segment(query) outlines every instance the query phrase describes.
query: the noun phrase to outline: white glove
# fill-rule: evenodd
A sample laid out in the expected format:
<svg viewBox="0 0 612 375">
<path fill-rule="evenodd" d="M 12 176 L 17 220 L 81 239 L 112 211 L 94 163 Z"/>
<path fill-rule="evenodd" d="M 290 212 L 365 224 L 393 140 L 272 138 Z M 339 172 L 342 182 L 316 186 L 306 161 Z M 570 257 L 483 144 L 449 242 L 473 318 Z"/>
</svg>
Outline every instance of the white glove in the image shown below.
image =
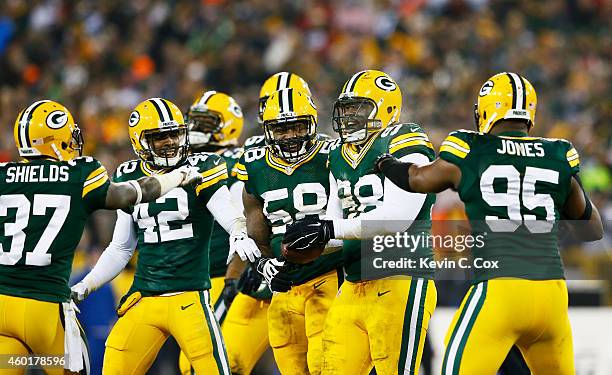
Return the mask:
<svg viewBox="0 0 612 375">
<path fill-rule="evenodd" d="M 199 182 L 203 180 L 203 178 L 198 169 L 198 168 L 185 165 L 177 169 L 177 171 L 182 173 L 183 175 L 183 179 L 181 183 L 180 182 L 180 186 L 185 186 L 190 184 L 194 182 Z"/>
<path fill-rule="evenodd" d="M 259 274 L 261 274 L 272 292 L 286 292 L 290 290 L 293 284 L 292 280 L 283 269 L 285 265 L 285 261 L 274 258 L 261 258 L 256 265 L 256 269 Z"/>
<path fill-rule="evenodd" d="M 82 281 L 78 283 L 71 288 L 71 298 L 76 302 L 81 302 L 93 291 L 88 285 L 88 284 Z"/>
<path fill-rule="evenodd" d="M 229 264 L 231 260 L 234 256 L 236 254 L 244 261 L 248 260 L 254 262 L 257 257 L 258 259 L 261 255 L 261 252 L 253 240 L 247 236 L 247 234 L 243 232 L 238 232 L 240 233 L 230 235 L 229 242 L 230 240 L 230 249 L 228 258 L 227 263 Z"/>
</svg>

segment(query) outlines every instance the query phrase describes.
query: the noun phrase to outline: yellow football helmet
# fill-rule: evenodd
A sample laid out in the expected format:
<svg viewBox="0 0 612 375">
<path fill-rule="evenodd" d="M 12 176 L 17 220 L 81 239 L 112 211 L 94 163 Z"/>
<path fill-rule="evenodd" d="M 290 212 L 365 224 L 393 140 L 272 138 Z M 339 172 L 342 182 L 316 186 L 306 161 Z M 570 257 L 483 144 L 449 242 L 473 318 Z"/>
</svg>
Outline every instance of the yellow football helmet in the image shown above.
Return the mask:
<svg viewBox="0 0 612 375">
<path fill-rule="evenodd" d="M 67 161 L 82 155 L 83 139 L 80 129 L 74 122 L 72 115 L 63 105 L 51 100 L 41 100 L 32 104 L 19 114 L 14 126 L 14 137 L 20 156 L 30 159 L 40 157 L 63 161 Z"/>
<path fill-rule="evenodd" d="M 260 90 L 259 99 L 259 121 L 261 125 L 263 122 L 263 113 L 265 108 L 265 104 L 268 98 L 275 92 L 282 89 L 293 88 L 303 91 L 308 94 L 309 98 L 312 95 L 308 85 L 305 80 L 296 74 L 287 72 L 279 72 L 269 77 L 263 84 Z"/>
<path fill-rule="evenodd" d="M 333 125 L 334 131 L 338 132 L 342 143 L 352 143 L 359 144 L 365 142 L 371 134 L 399 121 L 402 104 L 402 96 L 400 88 L 390 76 L 383 72 L 375 70 L 365 70 L 355 74 L 345 83 L 333 109 Z"/>
<path fill-rule="evenodd" d="M 129 118 L 129 135 L 135 153 L 144 161 L 157 168 L 166 168 L 176 166 L 186 158 L 189 152 L 188 129 L 184 122 L 182 113 L 174 103 L 162 98 L 152 98 L 142 102 L 136 106 Z"/>
<path fill-rule="evenodd" d="M 266 141 L 274 154 L 288 162 L 293 163 L 299 160 L 310 152 L 315 145 L 317 121 L 317 109 L 311 97 L 304 91 L 291 88 L 275 91 L 267 100 L 263 116 L 264 133 Z"/>
<path fill-rule="evenodd" d="M 529 81 L 516 73 L 504 72 L 495 75 L 485 82 L 481 87 L 475 108 L 475 121 L 478 131 L 484 133 L 489 133 L 496 123 L 501 120 L 522 120 L 526 122 L 531 130 L 534 124 L 537 102 L 537 98 L 535 90 Z"/>
<path fill-rule="evenodd" d="M 238 139 L 242 133 L 244 120 L 241 108 L 233 98 L 225 93 L 214 91 L 207 91 L 197 98 L 190 107 L 187 116 L 187 122 L 189 129 L 189 139 L 190 147 L 195 151 L 213 151 L 216 149 L 237 145 Z"/>
</svg>

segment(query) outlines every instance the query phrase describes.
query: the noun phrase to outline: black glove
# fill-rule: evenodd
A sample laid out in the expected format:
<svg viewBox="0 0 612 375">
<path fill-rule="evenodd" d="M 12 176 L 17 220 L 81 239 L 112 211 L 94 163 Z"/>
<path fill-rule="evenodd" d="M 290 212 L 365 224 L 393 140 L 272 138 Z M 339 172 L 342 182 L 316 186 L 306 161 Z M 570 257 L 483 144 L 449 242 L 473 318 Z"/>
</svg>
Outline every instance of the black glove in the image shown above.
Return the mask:
<svg viewBox="0 0 612 375">
<path fill-rule="evenodd" d="M 392 160 L 397 160 L 395 157 L 388 153 L 385 153 L 380 155 L 375 159 L 373 168 L 373 172 L 376 173 L 382 173 L 382 171 L 381 167 L 384 162 L 391 159 Z"/>
<path fill-rule="evenodd" d="M 224 279 L 224 287 L 222 291 L 221 298 L 223 299 L 226 309 L 229 309 L 234 299 L 238 292 L 238 279 Z"/>
<path fill-rule="evenodd" d="M 285 271 L 285 260 L 273 258 L 260 258 L 257 262 L 256 268 L 258 273 L 261 274 L 268 284 L 270 289 L 274 292 L 286 292 L 290 290 L 293 284 L 292 280 Z"/>
<path fill-rule="evenodd" d="M 268 284 L 264 281 L 263 276 L 258 273 L 256 269 L 256 265 L 250 262 L 249 265 L 241 275 L 238 284 L 238 288 L 240 292 L 253 298 L 260 300 L 268 300 L 273 296 L 268 286 Z"/>
<path fill-rule="evenodd" d="M 286 245 L 288 249 L 298 251 L 314 247 L 325 246 L 330 239 L 334 238 L 334 233 L 333 222 L 329 220 L 322 220 L 310 218 L 306 218 L 297 220 L 287 227 L 282 243 Z"/>
</svg>

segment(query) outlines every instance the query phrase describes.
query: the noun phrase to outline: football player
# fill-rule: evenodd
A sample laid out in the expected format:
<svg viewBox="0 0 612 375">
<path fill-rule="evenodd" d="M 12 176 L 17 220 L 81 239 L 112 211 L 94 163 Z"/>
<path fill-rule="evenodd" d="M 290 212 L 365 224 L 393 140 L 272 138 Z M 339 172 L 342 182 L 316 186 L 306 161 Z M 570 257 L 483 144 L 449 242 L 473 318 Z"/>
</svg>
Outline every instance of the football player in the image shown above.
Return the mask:
<svg viewBox="0 0 612 375">
<path fill-rule="evenodd" d="M 163 174 L 185 165 L 197 167 L 203 179 L 199 184 L 171 190 L 166 196 L 148 204 L 139 204 L 125 211 L 119 211 L 112 241 L 89 274 L 78 284 L 73 287 L 73 292 L 79 300 L 119 274 L 131 257 L 137 246 L 139 251 L 134 281 L 128 293 L 122 298 L 118 311 L 119 318 L 107 339 L 103 370 L 103 374 L 144 374 L 152 364 L 159 350 L 169 335 L 174 337 L 196 371 L 201 374 L 231 374 L 219 326 L 210 305 L 209 248 L 213 224 L 215 220 L 229 233 L 230 257 L 237 253 L 244 259 L 254 260 L 260 254 L 254 242 L 246 236 L 245 218 L 232 202 L 230 193 L 225 183 L 228 175 L 224 159 L 213 153 L 198 153 L 189 155 L 188 130 L 180 110 L 167 99 L 153 98 L 141 102 L 130 115 L 128 130 L 133 148 L 139 159 L 125 162 L 119 166 L 114 176 L 115 181 L 130 181 L 142 176 Z"/>
<path fill-rule="evenodd" d="M 142 202 L 151 202 L 180 184 L 184 185 L 199 178 L 197 173 L 186 170 L 175 170 L 165 175 L 146 177 L 127 182 L 110 182 L 105 168 L 93 157 L 81 157 L 83 141 L 79 127 L 75 123 L 71 114 L 62 104 L 49 100 L 41 100 L 30 105 L 18 115 L 14 128 L 15 142 L 23 161 L 2 163 L 0 167 L 0 225 L 3 231 L 0 247 L 0 353 L 18 356 L 30 354 L 68 356 L 64 368 L 74 371 L 89 370 L 87 348 L 77 322 L 74 307 L 70 302 L 70 291 L 68 284 L 74 253 L 82 234 L 86 220 L 95 210 L 124 208 Z M 22 374 L 26 368 L 6 368 L 1 371 L 6 374 Z M 63 368 L 45 368 L 49 374 L 63 374 Z"/>
<path fill-rule="evenodd" d="M 267 99 L 275 92 L 282 89 L 293 88 L 303 91 L 312 97 L 312 95 L 308 85 L 305 80 L 295 73 L 285 72 L 278 72 L 267 78 L 264 82 L 260 89 L 258 111 L 258 123 L 260 127 L 263 127 L 263 115 Z M 265 146 L 265 135 L 256 135 L 250 137 L 245 140 L 244 147 L 245 150 L 251 148 Z"/>
<path fill-rule="evenodd" d="M 229 236 L 223 227 L 215 223 L 210 244 L 211 301 L 225 342 L 232 374 L 249 374 L 256 363 L 268 346 L 267 321 L 267 313 L 268 299 L 260 300 L 238 292 L 239 288 L 238 281 L 244 267 L 243 261 L 236 257 L 228 267 L 226 262 L 229 250 Z M 231 171 L 242 154 L 242 148 L 237 146 L 243 127 L 243 116 L 241 108 L 232 97 L 224 93 L 213 91 L 207 91 L 197 98 L 188 110 L 187 119 L 189 130 L 190 147 L 195 152 L 210 152 L 219 155 L 225 160 L 228 171 Z M 237 180 L 235 171 L 229 174 L 227 185 L 230 190 L 233 202 L 242 212 L 242 190 L 245 183 Z M 182 374 L 191 374 L 191 367 L 186 356 L 181 352 L 179 363 Z M 243 338 L 249 336 L 249 341 Z"/>
<path fill-rule="evenodd" d="M 374 236 L 402 232 L 416 236 L 428 236 L 431 228 L 430 210 L 435 199 L 434 194 L 417 194 L 404 192 L 382 175 L 372 171 L 372 163 L 382 153 L 390 153 L 400 159 L 424 165 L 434 159 L 434 149 L 420 125 L 399 123 L 402 106 L 402 96 L 399 86 L 384 71 L 366 70 L 355 74 L 346 82 L 334 106 L 334 130 L 339 134 L 341 146 L 331 150 L 329 157 L 331 195 L 329 211 L 338 213 L 333 220 L 299 220 L 288 228 L 283 241 L 290 248 L 306 248 L 333 238 L 344 240 L 343 255 L 347 282 L 342 285 L 328 315 L 323 337 L 323 374 L 368 374 L 373 366 L 378 374 L 407 373 L 418 373 L 429 319 L 435 308 L 437 297 L 433 277 L 433 270 L 420 268 L 392 269 L 381 275 L 366 272 L 374 254 L 363 240 Z M 415 248 L 401 250 L 401 257 L 412 259 L 417 263 L 432 260 L 432 247 L 425 241 L 420 241 Z"/>
<path fill-rule="evenodd" d="M 341 259 L 339 252 L 326 254 L 309 264 L 288 271 L 283 260 L 276 259 L 281 255 L 280 246 L 285 227 L 297 219 L 307 217 L 325 217 L 329 192 L 328 170 L 326 165 L 330 142 L 317 140 L 317 110 L 308 92 L 290 88 L 277 91 L 268 98 L 263 115 L 263 125 L 267 146 L 246 150 L 236 167 L 237 177 L 245 183 L 243 198 L 249 234 L 270 257 L 258 262 L 257 269 L 265 278 L 272 291 L 286 293 L 274 293 L 268 312 L 269 339 L 277 364 L 282 374 L 319 374 L 322 356 L 321 337 L 328 310 L 342 280 L 339 270 Z"/>
<path fill-rule="evenodd" d="M 562 217 L 586 221 L 577 233 L 585 240 L 601 239 L 603 230 L 600 216 L 582 188 L 578 176 L 580 162 L 576 149 L 566 140 L 531 137 L 527 134 L 534 127 L 537 101 L 536 92 L 529 81 L 516 73 L 505 72 L 494 75 L 481 86 L 475 109 L 476 132 L 461 130 L 450 133 L 441 145 L 439 158 L 431 164 L 422 166 L 399 162 L 389 155 L 380 156 L 375 165 L 401 189 L 419 192 L 438 192 L 448 188 L 457 190 L 476 233 L 488 232 L 483 246 L 472 248 L 474 258 L 497 263 L 497 267 L 475 269 L 475 278 L 447 333 L 442 374 L 495 374 L 512 346 L 517 344 L 533 374 L 574 374 L 572 336 L 568 315 L 568 295 L 557 243 L 557 221 Z"/>
</svg>

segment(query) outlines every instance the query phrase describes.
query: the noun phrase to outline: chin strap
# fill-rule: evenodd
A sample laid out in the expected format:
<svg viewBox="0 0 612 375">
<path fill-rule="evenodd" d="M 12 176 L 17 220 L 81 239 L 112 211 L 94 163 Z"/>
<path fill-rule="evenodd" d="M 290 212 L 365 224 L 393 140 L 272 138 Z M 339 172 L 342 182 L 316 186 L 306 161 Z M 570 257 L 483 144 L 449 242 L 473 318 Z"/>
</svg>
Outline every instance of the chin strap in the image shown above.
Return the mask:
<svg viewBox="0 0 612 375">
<path fill-rule="evenodd" d="M 53 144 L 52 142 L 51 147 L 55 153 L 59 161 L 63 161 L 63 158 L 60 152 L 54 143 Z"/>
</svg>

